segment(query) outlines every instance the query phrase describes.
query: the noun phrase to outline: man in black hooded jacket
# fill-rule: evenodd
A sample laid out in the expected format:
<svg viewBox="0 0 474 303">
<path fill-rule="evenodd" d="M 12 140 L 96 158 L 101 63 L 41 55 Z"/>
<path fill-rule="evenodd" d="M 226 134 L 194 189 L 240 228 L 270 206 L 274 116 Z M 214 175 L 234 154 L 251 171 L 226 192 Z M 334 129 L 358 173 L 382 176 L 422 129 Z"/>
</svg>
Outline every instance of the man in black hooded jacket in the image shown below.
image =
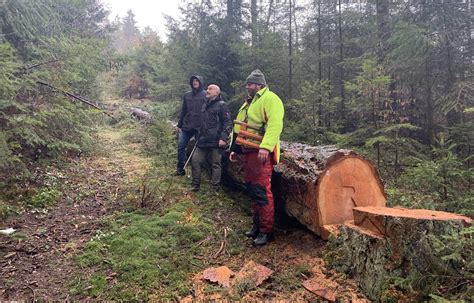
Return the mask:
<svg viewBox="0 0 474 303">
<path fill-rule="evenodd" d="M 186 147 L 190 139 L 194 136 L 196 136 L 201 123 L 201 109 L 206 100 L 206 94 L 204 87 L 203 77 L 199 75 L 193 75 L 190 79 L 191 90 L 185 93 L 183 97 L 183 104 L 179 120 L 177 127 L 179 132 L 178 147 L 177 155 L 178 159 L 176 175 L 185 175 L 184 166 L 186 162 Z"/>
</svg>

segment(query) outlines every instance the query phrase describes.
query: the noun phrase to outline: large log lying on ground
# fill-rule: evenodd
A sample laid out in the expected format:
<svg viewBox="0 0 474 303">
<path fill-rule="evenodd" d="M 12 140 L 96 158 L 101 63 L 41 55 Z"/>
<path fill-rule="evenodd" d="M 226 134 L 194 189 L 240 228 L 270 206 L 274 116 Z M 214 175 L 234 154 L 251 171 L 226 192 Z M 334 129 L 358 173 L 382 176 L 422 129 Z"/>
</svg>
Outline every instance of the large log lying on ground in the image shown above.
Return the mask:
<svg viewBox="0 0 474 303">
<path fill-rule="evenodd" d="M 130 110 L 132 116 L 137 118 L 139 120 L 151 121 L 153 119 L 151 114 L 145 111 L 138 108 L 133 108 L 133 106 Z"/>
<path fill-rule="evenodd" d="M 342 224 L 338 237 L 331 238 L 329 247 L 331 248 L 327 256 L 330 265 L 339 271 L 344 272 L 355 279 L 365 294 L 374 301 L 380 301 L 382 297 L 388 300 L 391 292 L 390 285 L 396 280 L 400 281 L 404 278 L 415 292 L 435 287 L 441 277 L 448 277 L 456 287 L 466 284 L 461 273 L 465 265 L 460 262 L 451 262 L 445 259 L 436 249 L 438 245 L 435 237 L 446 244 L 446 237 L 458 236 L 460 242 L 464 237 L 461 233 L 464 227 L 472 224 L 472 220 L 467 217 L 450 213 L 420 209 L 412 209 L 377 207 L 356 207 L 354 211 L 354 222 Z"/>
<path fill-rule="evenodd" d="M 311 230 L 326 240 L 331 230 L 347 221 L 353 220 L 353 208 L 359 206 L 385 206 L 386 198 L 383 185 L 376 169 L 369 161 L 349 150 L 338 149 L 333 146 L 324 146 L 316 147 L 298 143 L 291 143 L 281 142 L 282 151 L 280 163 L 274 167 L 275 176 L 272 180 L 272 186 L 275 192 L 281 194 L 284 202 L 286 213 L 306 226 Z M 243 184 L 243 170 L 241 160 L 237 163 L 228 163 L 227 174 L 233 179 Z"/>
</svg>

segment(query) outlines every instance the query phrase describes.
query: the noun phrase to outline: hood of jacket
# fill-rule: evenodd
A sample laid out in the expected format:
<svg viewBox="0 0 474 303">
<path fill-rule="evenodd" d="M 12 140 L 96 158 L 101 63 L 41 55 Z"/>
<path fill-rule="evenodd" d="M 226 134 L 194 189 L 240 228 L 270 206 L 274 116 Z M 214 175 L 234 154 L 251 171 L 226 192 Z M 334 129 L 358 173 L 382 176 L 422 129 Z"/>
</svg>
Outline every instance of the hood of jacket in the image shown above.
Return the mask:
<svg viewBox="0 0 474 303">
<path fill-rule="evenodd" d="M 189 83 L 194 94 L 200 92 L 204 90 L 204 84 L 203 77 L 199 75 L 195 74 L 190 77 Z M 198 89 L 194 89 L 192 85 L 193 79 L 197 79 L 199 81 L 200 85 Z"/>
</svg>

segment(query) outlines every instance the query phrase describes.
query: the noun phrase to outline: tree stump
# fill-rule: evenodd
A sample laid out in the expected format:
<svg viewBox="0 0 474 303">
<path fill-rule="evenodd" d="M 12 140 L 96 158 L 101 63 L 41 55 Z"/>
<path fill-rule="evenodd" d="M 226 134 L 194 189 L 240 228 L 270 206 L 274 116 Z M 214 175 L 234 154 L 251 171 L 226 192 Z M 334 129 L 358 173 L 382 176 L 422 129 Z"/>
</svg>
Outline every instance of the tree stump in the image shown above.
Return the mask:
<svg viewBox="0 0 474 303">
<path fill-rule="evenodd" d="M 428 291 L 431 287 L 435 288 L 439 277 L 457 277 L 462 279 L 461 271 L 464 265 L 444 260 L 442 255 L 436 251 L 437 244 L 435 237 L 444 242 L 446 237 L 457 235 L 462 240 L 461 230 L 472 224 L 472 220 L 467 217 L 450 213 L 420 209 L 389 208 L 383 207 L 356 207 L 354 211 L 355 222 L 341 225 L 339 237 L 331 238 L 327 258 L 328 263 L 337 270 L 346 273 L 357 281 L 364 293 L 371 299 L 375 301 L 380 301 L 390 295 L 390 285 L 396 280 L 400 281 L 405 279 L 414 291 Z"/>
<path fill-rule="evenodd" d="M 272 180 L 272 187 L 276 198 L 282 198 L 286 213 L 290 216 L 295 218 L 322 238 L 327 239 L 330 232 L 337 226 L 353 219 L 353 208 L 359 206 L 385 206 L 386 198 L 382 182 L 375 167 L 367 160 L 350 150 L 338 149 L 333 146 L 321 146 L 317 147 L 299 143 L 293 143 L 281 142 L 282 151 L 280 163 L 274 167 L 274 176 Z M 242 161 L 236 163 L 229 163 L 227 167 L 227 175 L 240 184 L 244 184 Z"/>
</svg>

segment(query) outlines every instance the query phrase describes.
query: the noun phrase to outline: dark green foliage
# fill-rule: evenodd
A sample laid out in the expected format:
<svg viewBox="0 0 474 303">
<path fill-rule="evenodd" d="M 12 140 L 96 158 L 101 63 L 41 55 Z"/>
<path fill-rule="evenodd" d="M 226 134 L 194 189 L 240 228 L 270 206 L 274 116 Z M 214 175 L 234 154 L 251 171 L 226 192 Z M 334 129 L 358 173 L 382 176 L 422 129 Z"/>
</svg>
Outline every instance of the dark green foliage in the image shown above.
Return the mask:
<svg viewBox="0 0 474 303">
<path fill-rule="evenodd" d="M 91 137 L 98 119 L 98 114 L 83 105 L 43 86 L 39 87 L 35 82 L 39 80 L 64 90 L 92 100 L 99 95 L 96 83 L 96 77 L 106 66 L 103 51 L 107 45 L 107 36 L 110 29 L 106 21 L 107 13 L 99 2 L 94 0 L 76 1 L 3 1 L 0 5 L 0 174 L 2 197 L 6 188 L 12 188 L 14 182 L 24 182 L 41 159 L 51 159 L 66 155 L 86 153 L 92 150 Z M 53 203 L 54 198 L 38 195 L 31 200 L 32 206 L 37 207 Z"/>
<path fill-rule="evenodd" d="M 471 226 L 459 232 L 453 232 L 449 234 L 438 237 L 433 236 L 431 240 L 433 244 L 435 255 L 440 258 L 441 262 L 439 268 L 452 268 L 454 271 L 452 276 L 446 276 L 444 272 L 440 272 L 435 278 L 438 285 L 442 286 L 441 293 L 437 293 L 438 296 L 448 296 L 455 300 L 463 300 L 470 301 L 474 298 L 474 294 L 469 287 L 469 281 L 474 281 L 474 227 Z"/>
<path fill-rule="evenodd" d="M 472 205 L 472 198 L 473 194 L 471 186 L 474 174 L 472 168 L 466 169 L 463 162 L 458 158 L 454 152 L 456 145 L 446 141 L 440 140 L 437 147 L 432 148 L 432 160 L 415 158 L 411 160 L 412 167 L 406 169 L 402 174 L 397 185 L 403 189 L 395 191 L 392 202 L 406 206 L 414 206 L 420 208 L 427 208 L 462 213 L 470 216 L 474 216 Z"/>
</svg>

